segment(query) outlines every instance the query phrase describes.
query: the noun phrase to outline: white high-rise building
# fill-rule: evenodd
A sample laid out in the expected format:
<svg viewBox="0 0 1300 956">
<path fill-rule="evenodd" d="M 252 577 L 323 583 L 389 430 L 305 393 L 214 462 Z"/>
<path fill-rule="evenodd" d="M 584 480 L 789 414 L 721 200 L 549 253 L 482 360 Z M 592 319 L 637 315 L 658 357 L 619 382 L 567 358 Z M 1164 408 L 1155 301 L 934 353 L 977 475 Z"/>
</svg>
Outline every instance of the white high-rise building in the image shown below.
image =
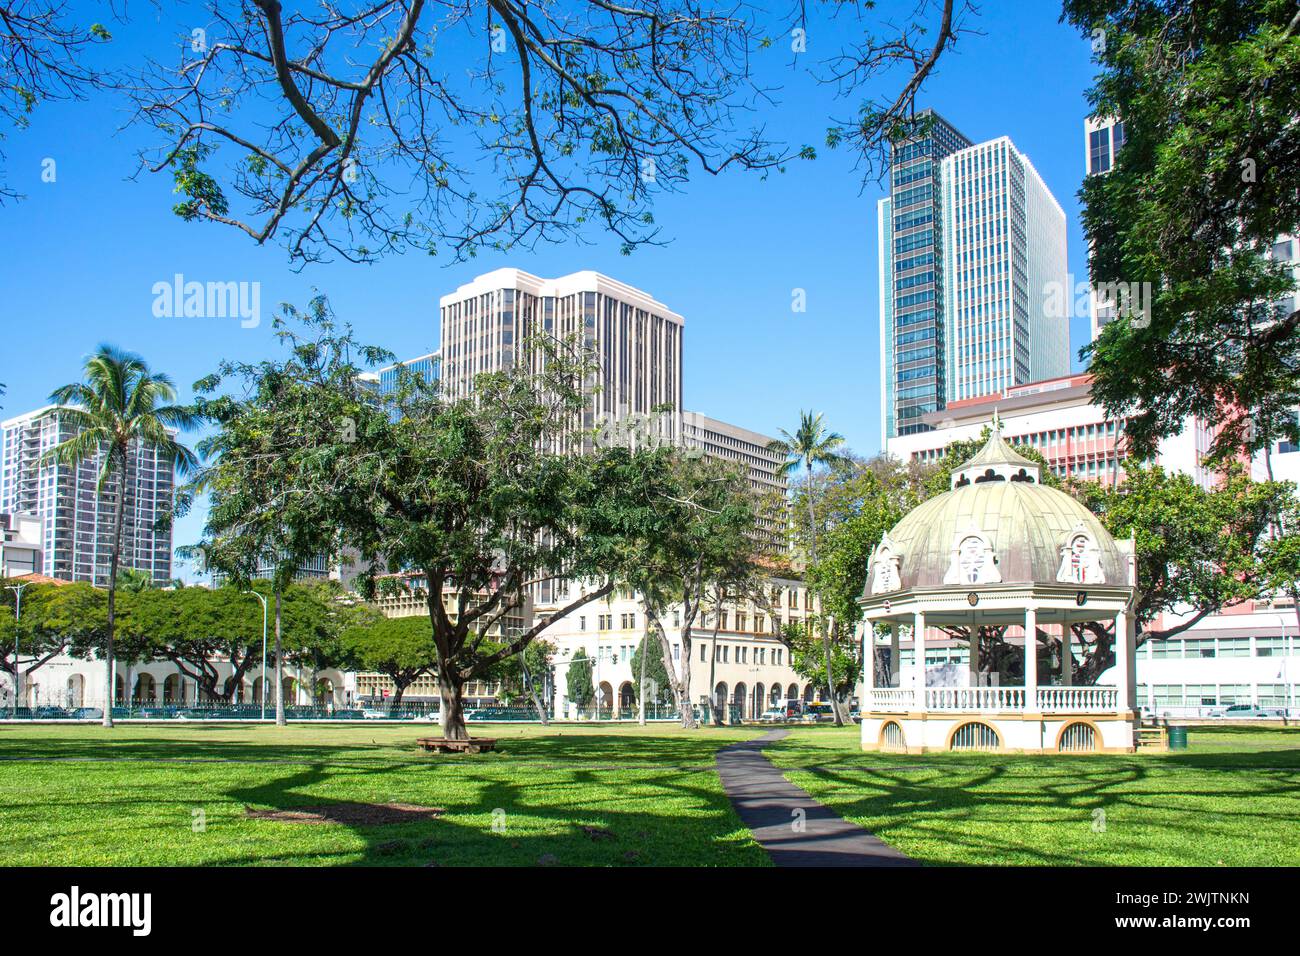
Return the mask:
<svg viewBox="0 0 1300 956">
<path fill-rule="evenodd" d="M 48 406 L 0 423 L 0 513 L 35 516 L 41 520 L 41 572 L 56 579 L 107 585 L 113 534 L 112 507 L 118 489 L 115 480 L 101 492 L 96 488 L 102 459 L 98 454 L 75 467 L 40 463 L 41 455 L 78 433 L 59 406 Z M 125 478 L 125 514 L 122 537 L 121 567 L 144 571 L 159 583 L 172 579 L 172 538 L 171 529 L 159 530 L 155 522 L 172 511 L 175 475 L 172 463 L 151 443 L 132 443 L 128 453 Z"/>
<path fill-rule="evenodd" d="M 1045 305 L 1054 288 L 1062 293 L 1068 289 L 1065 214 L 1028 159 L 1006 136 L 957 151 L 943 159 L 941 177 L 943 228 L 943 309 L 946 357 L 946 398 L 948 403 L 998 393 L 1013 386 L 1069 373 L 1069 318 L 1051 315 Z"/>
<path fill-rule="evenodd" d="M 583 416 L 580 428 L 593 429 L 601 418 L 651 413 L 661 407 L 682 410 L 682 355 L 684 318 L 642 291 L 594 271 L 583 271 L 547 280 L 513 268 L 504 268 L 479 276 L 441 299 L 440 376 L 445 395 L 455 398 L 469 394 L 477 375 L 510 367 L 516 362 L 520 344 L 538 335 L 549 335 L 595 350 L 600 366 L 600 390 Z"/>
</svg>

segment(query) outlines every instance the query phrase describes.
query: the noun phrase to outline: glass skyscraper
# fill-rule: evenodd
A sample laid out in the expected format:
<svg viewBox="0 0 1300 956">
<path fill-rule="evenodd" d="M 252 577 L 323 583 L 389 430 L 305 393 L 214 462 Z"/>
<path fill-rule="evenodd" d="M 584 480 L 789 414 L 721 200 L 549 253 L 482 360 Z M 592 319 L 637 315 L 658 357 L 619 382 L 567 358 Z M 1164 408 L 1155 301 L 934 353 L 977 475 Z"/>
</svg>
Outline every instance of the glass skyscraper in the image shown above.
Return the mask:
<svg viewBox="0 0 1300 956">
<path fill-rule="evenodd" d="M 890 195 L 878 202 L 882 381 L 882 439 L 932 429 L 934 415 L 950 402 L 995 393 L 1013 385 L 1068 373 L 1068 320 L 1047 317 L 1047 293 L 1053 282 L 1067 295 L 1064 214 L 1026 157 L 1006 137 L 975 145 L 934 112 L 927 109 L 915 137 L 894 145 L 891 155 Z"/>
<path fill-rule="evenodd" d="M 943 282 L 941 272 L 943 246 L 940 183 L 941 165 L 946 156 L 972 143 L 932 109 L 919 113 L 917 135 L 892 146 L 890 166 L 890 195 L 878 203 L 882 377 L 882 438 L 926 429 L 920 416 L 943 407 L 945 398 L 944 331 L 942 320 Z"/>
</svg>

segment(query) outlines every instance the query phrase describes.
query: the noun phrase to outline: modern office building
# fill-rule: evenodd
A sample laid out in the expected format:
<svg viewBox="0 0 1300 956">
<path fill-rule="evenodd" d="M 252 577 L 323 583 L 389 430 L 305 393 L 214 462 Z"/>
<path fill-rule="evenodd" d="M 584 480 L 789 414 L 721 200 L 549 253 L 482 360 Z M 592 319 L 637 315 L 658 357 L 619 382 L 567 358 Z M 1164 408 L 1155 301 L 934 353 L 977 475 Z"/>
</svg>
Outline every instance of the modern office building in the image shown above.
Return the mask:
<svg viewBox="0 0 1300 956">
<path fill-rule="evenodd" d="M 521 357 L 520 346 L 530 339 L 544 334 L 594 350 L 599 364 L 599 388 L 577 427 L 592 430 L 601 418 L 651 413 L 663 407 L 682 409 L 683 318 L 645 292 L 593 271 L 578 272 L 546 280 L 517 269 L 502 268 L 478 277 L 441 299 L 441 377 L 445 391 L 452 398 L 468 395 L 478 375 L 511 367 Z"/>
<path fill-rule="evenodd" d="M 112 513 L 117 493 L 116 481 L 101 492 L 96 488 L 101 461 L 99 454 L 75 467 L 39 463 L 42 454 L 77 434 L 75 426 L 58 406 L 48 406 L 0 423 L 0 513 L 35 516 L 42 522 L 41 559 L 43 573 L 57 579 L 107 584 L 113 533 Z M 174 468 L 154 444 L 133 442 L 126 461 L 121 567 L 143 571 L 162 584 L 172 578 L 172 538 L 170 529 L 161 530 L 155 525 L 173 506 Z"/>
<path fill-rule="evenodd" d="M 381 394 L 390 394 L 396 387 L 400 367 L 431 384 L 439 380 L 441 359 L 439 350 L 425 355 L 393 364 L 360 376 L 363 380 L 376 386 Z"/>
<path fill-rule="evenodd" d="M 917 136 L 892 147 L 890 166 L 890 196 L 878 202 L 882 385 L 882 433 L 887 439 L 930 429 L 926 417 L 957 401 L 1042 378 L 1066 374 L 1069 367 L 1068 320 L 1048 315 L 1047 298 L 1050 288 L 1067 289 L 1065 215 L 1028 159 L 1005 137 L 975 145 L 934 112 L 927 110 Z"/>
<path fill-rule="evenodd" d="M 1031 163 L 1005 136 L 958 151 L 943 159 L 941 177 L 943 224 L 942 272 L 943 280 L 942 309 L 947 370 L 945 404 L 997 393 L 1008 387 L 1063 375 L 1069 371 L 1069 317 L 1054 315 L 1044 305 L 1054 289 L 1060 295 L 1068 291 L 1065 214 Z"/>
<path fill-rule="evenodd" d="M 932 430 L 888 439 L 886 452 L 903 460 L 927 464 L 940 460 L 951 442 L 979 438 L 996 409 L 1003 423 L 1004 435 L 1011 444 L 1031 446 L 1043 455 L 1055 475 L 1112 484 L 1123 479 L 1123 422 L 1106 416 L 1104 410 L 1091 399 L 1091 375 L 1082 373 L 1008 387 L 993 395 L 953 402 L 947 408 L 922 419 Z M 1213 473 L 1204 465 L 1214 437 L 1212 429 L 1198 419 L 1188 419 L 1181 433 L 1161 441 L 1157 460 L 1165 467 L 1191 474 L 1205 488 L 1213 481 Z"/>
</svg>

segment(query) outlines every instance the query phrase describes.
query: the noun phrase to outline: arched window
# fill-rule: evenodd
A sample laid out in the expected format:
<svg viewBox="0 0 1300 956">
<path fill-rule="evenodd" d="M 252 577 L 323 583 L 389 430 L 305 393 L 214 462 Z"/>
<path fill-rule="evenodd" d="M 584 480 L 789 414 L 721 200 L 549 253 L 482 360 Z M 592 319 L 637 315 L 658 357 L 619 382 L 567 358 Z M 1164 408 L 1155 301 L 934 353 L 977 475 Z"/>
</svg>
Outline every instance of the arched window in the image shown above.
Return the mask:
<svg viewBox="0 0 1300 956">
<path fill-rule="evenodd" d="M 958 727 L 952 734 L 949 749 L 953 751 L 995 751 L 1000 749 L 1001 741 L 996 731 L 988 725 L 981 722 L 968 722 Z"/>
<path fill-rule="evenodd" d="M 906 747 L 905 735 L 900 724 L 895 721 L 887 721 L 882 728 L 881 737 L 881 745 L 883 749 L 894 751 L 905 751 Z"/>
<path fill-rule="evenodd" d="M 1058 751 L 1065 753 L 1087 753 L 1096 751 L 1096 730 L 1090 723 L 1076 722 L 1066 726 L 1061 733 L 1058 744 Z"/>
</svg>

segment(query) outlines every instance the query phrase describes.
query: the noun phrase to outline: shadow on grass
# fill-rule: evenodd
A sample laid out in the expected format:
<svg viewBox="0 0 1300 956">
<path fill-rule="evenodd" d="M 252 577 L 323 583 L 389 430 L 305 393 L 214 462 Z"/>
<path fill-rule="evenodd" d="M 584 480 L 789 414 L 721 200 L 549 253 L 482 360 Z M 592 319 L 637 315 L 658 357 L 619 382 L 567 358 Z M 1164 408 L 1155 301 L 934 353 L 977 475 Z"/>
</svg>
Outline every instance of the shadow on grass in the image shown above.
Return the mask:
<svg viewBox="0 0 1300 956">
<path fill-rule="evenodd" d="M 365 843 L 353 865 L 713 865 L 731 863 L 763 864 L 765 857 L 744 831 L 711 769 L 687 773 L 657 764 L 648 756 L 620 780 L 601 768 L 586 768 L 583 761 L 574 761 L 564 770 L 522 780 L 513 778 L 508 762 L 480 757 L 428 758 L 421 769 L 399 768 L 402 778 L 386 788 L 384 778 L 393 768 L 349 769 L 354 790 L 357 776 L 382 778 L 361 786 L 377 800 L 435 802 L 447 812 L 436 819 L 381 825 L 340 825 Z M 277 775 L 254 786 L 231 788 L 224 793 L 232 801 L 260 809 L 287 810 L 306 806 L 327 807 L 336 802 L 326 798 L 336 768 L 314 763 L 294 773 Z M 544 761 L 566 759 L 571 747 L 535 746 L 529 756 Z M 458 785 L 454 794 L 437 786 L 450 775 Z M 671 745 L 652 748 L 661 755 L 680 756 Z M 259 853 L 229 863 L 265 863 Z M 259 826 L 280 827 L 300 825 L 267 821 Z M 414 788 L 411 773 L 427 778 Z M 358 798 L 351 794 L 337 803 L 355 803 Z"/>
<path fill-rule="evenodd" d="M 802 745 L 796 736 L 767 751 L 782 772 L 810 774 L 811 794 L 927 864 L 1023 862 L 1062 865 L 1096 862 L 1080 856 L 1078 834 L 1057 842 L 1040 829 L 1065 824 L 1086 828 L 1100 809 L 1106 818 L 1132 821 L 1124 837 L 1134 845 L 1128 852 L 1165 852 L 1164 847 L 1181 843 L 1194 848 L 1212 828 L 1248 846 L 1280 822 L 1278 801 L 1291 801 L 1300 811 L 1300 749 L 1270 749 L 1257 738 L 1253 745 L 1266 749 L 1117 756 L 1031 756 L 1008 754 L 930 754 L 912 757 L 874 753 L 836 754 L 821 747 Z"/>
<path fill-rule="evenodd" d="M 48 763 L 61 784 L 54 792 L 22 794 L 7 806 L 11 823 L 21 827 L 88 814 L 121 814 L 124 854 L 146 845 L 159 809 L 221 806 L 210 818 L 208 861 L 224 865 L 294 863 L 373 865 L 765 865 L 767 857 L 745 830 L 722 791 L 713 762 L 719 747 L 755 734 L 591 733 L 558 728 L 542 736 L 502 736 L 502 751 L 477 755 L 429 755 L 415 746 L 423 728 L 384 729 L 347 728 L 342 733 L 299 731 L 300 739 L 277 735 L 274 728 L 164 727 L 109 731 L 93 728 L 57 734 L 0 735 L 0 770 L 21 781 L 24 763 Z M 442 817 L 393 823 L 299 823 L 244 818 L 245 808 L 283 812 L 305 807 L 343 807 L 360 803 L 404 803 L 445 808 Z M 189 862 L 157 848 L 149 858 L 163 864 Z M 348 838 L 321 838 L 336 831 Z"/>
</svg>

